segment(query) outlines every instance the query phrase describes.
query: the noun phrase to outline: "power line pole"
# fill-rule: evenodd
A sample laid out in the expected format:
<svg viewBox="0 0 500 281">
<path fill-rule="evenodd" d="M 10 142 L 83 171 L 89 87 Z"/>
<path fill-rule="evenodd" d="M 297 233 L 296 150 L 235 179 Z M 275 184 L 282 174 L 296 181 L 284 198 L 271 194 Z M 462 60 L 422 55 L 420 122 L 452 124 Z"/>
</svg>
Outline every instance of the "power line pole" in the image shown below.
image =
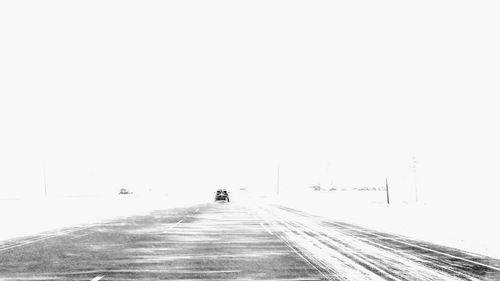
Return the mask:
<svg viewBox="0 0 500 281">
<path fill-rule="evenodd" d="M 278 164 L 277 169 L 277 184 L 276 189 L 277 195 L 279 195 L 280 181 L 280 164 Z"/>
<path fill-rule="evenodd" d="M 390 204 L 389 195 L 389 190 L 388 181 L 386 177 L 386 194 L 387 204 Z"/>
<path fill-rule="evenodd" d="M 415 201 L 418 202 L 418 193 L 417 176 L 417 163 L 416 158 L 414 155 L 412 158 L 412 166 L 414 182 L 415 196 Z"/>
<path fill-rule="evenodd" d="M 44 196 L 47 197 L 47 192 L 46 177 L 46 168 L 44 164 L 43 169 L 43 180 L 44 192 Z"/>
<path fill-rule="evenodd" d="M 329 191 L 332 187 L 333 189 L 333 176 L 331 174 L 331 162 L 327 162 L 326 173 L 328 174 L 326 175 L 328 180 L 329 180 L 328 185 L 328 189 Z"/>
</svg>

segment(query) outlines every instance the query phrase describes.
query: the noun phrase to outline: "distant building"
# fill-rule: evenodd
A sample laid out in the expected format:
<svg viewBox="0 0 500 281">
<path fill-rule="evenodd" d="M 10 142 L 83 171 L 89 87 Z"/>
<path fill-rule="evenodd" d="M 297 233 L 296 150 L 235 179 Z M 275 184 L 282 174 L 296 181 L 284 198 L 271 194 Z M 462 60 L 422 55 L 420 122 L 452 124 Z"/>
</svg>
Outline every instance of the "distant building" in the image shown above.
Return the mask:
<svg viewBox="0 0 500 281">
<path fill-rule="evenodd" d="M 309 188 L 315 191 L 321 191 L 321 186 L 319 185 L 313 185 L 315 186 L 310 186 Z"/>
</svg>

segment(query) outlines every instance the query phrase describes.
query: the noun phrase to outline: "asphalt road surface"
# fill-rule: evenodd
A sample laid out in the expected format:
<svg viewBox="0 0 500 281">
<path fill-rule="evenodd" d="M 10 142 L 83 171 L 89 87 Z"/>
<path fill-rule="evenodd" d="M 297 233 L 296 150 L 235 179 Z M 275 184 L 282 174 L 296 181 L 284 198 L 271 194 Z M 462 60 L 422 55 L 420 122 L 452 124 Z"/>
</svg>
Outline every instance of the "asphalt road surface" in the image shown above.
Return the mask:
<svg viewBox="0 0 500 281">
<path fill-rule="evenodd" d="M 375 231 L 314 216 L 279 206 L 243 203 L 211 203 L 188 208 L 156 211 L 149 215 L 130 217 L 102 223 L 65 229 L 30 237 L 6 241 L 0 244 L 0 280 L 83 280 L 87 281 L 128 280 L 457 280 L 500 280 L 500 261 L 486 257 L 457 250 Z"/>
</svg>

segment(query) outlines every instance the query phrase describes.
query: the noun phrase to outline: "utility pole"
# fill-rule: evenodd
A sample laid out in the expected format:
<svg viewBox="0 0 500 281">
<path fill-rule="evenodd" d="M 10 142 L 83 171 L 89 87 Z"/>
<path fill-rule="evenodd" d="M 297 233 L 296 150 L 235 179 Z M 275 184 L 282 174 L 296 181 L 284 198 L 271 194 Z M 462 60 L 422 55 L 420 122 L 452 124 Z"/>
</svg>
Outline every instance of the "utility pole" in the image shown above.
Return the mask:
<svg viewBox="0 0 500 281">
<path fill-rule="evenodd" d="M 44 164 L 43 169 L 43 182 L 44 192 L 44 196 L 47 197 L 47 192 L 46 177 L 46 169 Z"/>
<path fill-rule="evenodd" d="M 390 204 L 389 195 L 389 190 L 388 181 L 386 177 L 386 192 L 387 204 Z"/>
<path fill-rule="evenodd" d="M 418 202 L 418 193 L 417 176 L 417 163 L 416 158 L 414 155 L 412 158 L 412 166 L 414 182 L 415 196 L 415 201 Z"/>
<path fill-rule="evenodd" d="M 332 187 L 333 189 L 333 178 L 331 174 L 331 162 L 327 162 L 326 173 L 328 174 L 326 175 L 328 180 L 329 180 L 328 185 L 328 189 L 329 191 Z"/>
<path fill-rule="evenodd" d="M 277 171 L 277 184 L 276 189 L 277 195 L 279 195 L 280 181 L 280 165 L 278 162 Z"/>
</svg>

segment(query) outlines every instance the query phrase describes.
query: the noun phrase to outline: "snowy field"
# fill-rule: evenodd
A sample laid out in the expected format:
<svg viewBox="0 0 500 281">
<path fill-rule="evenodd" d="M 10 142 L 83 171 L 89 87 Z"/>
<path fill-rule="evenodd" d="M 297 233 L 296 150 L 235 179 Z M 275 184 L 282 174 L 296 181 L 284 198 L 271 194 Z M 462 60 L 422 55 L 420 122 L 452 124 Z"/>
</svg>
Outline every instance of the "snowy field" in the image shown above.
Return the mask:
<svg viewBox="0 0 500 281">
<path fill-rule="evenodd" d="M 361 191 L 321 192 L 305 191 L 307 192 L 283 194 L 278 198 L 266 198 L 271 202 L 276 202 L 280 204 L 332 219 L 365 227 L 451 247 L 500 259 L 500 230 L 498 223 L 499 206 L 491 204 L 474 205 L 470 204 L 438 204 L 392 203 L 388 206 L 385 202 L 385 192 L 379 191 L 359 192 Z"/>
<path fill-rule="evenodd" d="M 95 223 L 117 218 L 133 215 L 141 215 L 155 210 L 168 209 L 188 206 L 209 201 L 206 196 L 200 196 L 196 197 L 182 194 L 169 196 L 161 195 L 151 196 L 119 195 L 104 197 L 85 197 L 81 198 L 75 197 L 16 199 L 0 199 L 0 223 L 1 221 L 0 241 L 57 229 L 67 227 Z"/>
</svg>

